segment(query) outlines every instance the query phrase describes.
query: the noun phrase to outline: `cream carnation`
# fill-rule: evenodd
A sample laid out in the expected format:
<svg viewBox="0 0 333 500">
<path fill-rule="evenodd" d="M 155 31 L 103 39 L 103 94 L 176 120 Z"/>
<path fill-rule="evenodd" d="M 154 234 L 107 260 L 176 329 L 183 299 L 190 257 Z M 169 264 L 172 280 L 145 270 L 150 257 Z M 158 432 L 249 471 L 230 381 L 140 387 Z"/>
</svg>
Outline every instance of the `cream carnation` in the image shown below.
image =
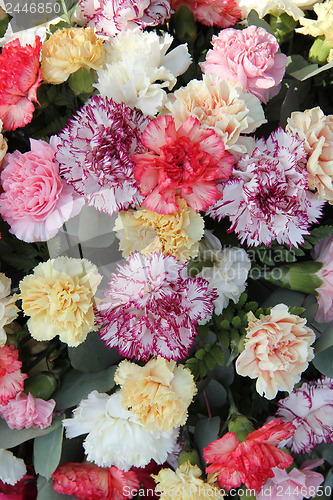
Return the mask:
<svg viewBox="0 0 333 500">
<path fill-rule="evenodd" d="M 6 274 L 0 273 L 0 346 L 3 346 L 6 342 L 6 334 L 4 326 L 9 324 L 17 317 L 19 310 L 15 304 L 16 300 L 18 300 L 18 295 L 9 296 L 11 289 L 11 280 L 4 275 Z"/>
<path fill-rule="evenodd" d="M 160 214 L 144 208 L 120 212 L 114 226 L 119 242 L 120 248 L 125 259 L 133 252 L 138 251 L 143 254 L 148 254 L 154 251 L 161 250 L 164 255 L 171 255 L 177 258 L 182 263 L 197 256 L 199 251 L 199 241 L 202 237 L 204 232 L 204 221 L 201 215 L 197 213 L 185 203 L 187 202 L 183 199 L 177 196 L 178 210 L 169 214 Z"/>
<path fill-rule="evenodd" d="M 285 13 L 297 20 L 303 16 L 303 9 L 312 9 L 314 4 L 322 2 L 324 0 L 237 0 L 242 13 L 243 18 L 248 16 L 251 10 L 255 10 L 258 14 L 261 19 L 268 13 L 275 15 Z"/>
<path fill-rule="evenodd" d="M 317 189 L 319 196 L 333 204 L 333 115 L 325 116 L 319 106 L 302 112 L 293 112 L 287 122 L 287 130 L 304 142 L 304 147 L 308 157 L 306 167 L 309 173 L 308 179 L 309 189 Z"/>
<path fill-rule="evenodd" d="M 77 346 L 85 340 L 88 333 L 93 330 L 95 323 L 93 307 L 93 297 L 102 278 L 98 272 L 97 267 L 86 259 L 75 259 L 63 256 L 40 263 L 34 270 L 33 274 L 25 276 L 20 283 L 22 309 L 27 316 L 31 316 L 27 324 L 32 337 L 39 341 L 53 339 L 57 334 L 62 341 L 73 347 Z"/>
<path fill-rule="evenodd" d="M 210 75 L 203 75 L 203 80 L 191 80 L 186 87 L 178 89 L 173 95 L 169 95 L 165 106 L 174 119 L 177 127 L 181 126 L 191 115 L 199 120 L 203 128 L 211 128 L 223 140 L 226 150 L 235 155 L 240 156 L 246 153 L 252 154 L 254 147 L 249 150 L 253 142 L 252 138 L 242 135 L 254 132 L 258 127 L 267 122 L 259 98 L 246 91 L 238 84 Z"/>
<path fill-rule="evenodd" d="M 308 364 L 314 357 L 313 350 L 310 346 L 315 340 L 315 334 L 311 329 L 305 326 L 306 320 L 290 313 L 287 306 L 283 304 L 278 304 L 271 309 L 270 316 L 261 316 L 258 320 L 252 312 L 248 313 L 248 326 L 244 350 L 236 360 L 236 370 L 239 375 L 257 379 L 256 389 L 260 396 L 264 394 L 267 399 L 273 399 L 279 390 L 291 392 L 294 386 L 300 379 L 301 373 L 307 368 Z"/>
<path fill-rule="evenodd" d="M 162 37 L 153 32 L 132 31 L 128 30 L 121 33 L 104 44 L 107 52 L 106 59 L 106 64 L 103 69 L 97 71 L 98 77 L 98 82 L 95 86 L 103 97 L 111 98 L 118 103 L 124 102 L 127 106 L 139 108 L 144 114 L 153 116 L 161 110 L 166 100 L 166 93 L 164 89 L 172 90 L 176 83 L 176 78 L 186 70 L 190 64 L 191 59 L 185 44 L 179 45 L 174 49 L 166 53 L 173 41 L 173 37 L 167 33 Z"/>
<path fill-rule="evenodd" d="M 303 17 L 299 20 L 300 23 L 303 27 L 294 30 L 305 35 L 310 35 L 316 38 L 320 36 L 324 36 L 327 42 L 333 43 L 333 0 L 327 0 L 321 4 L 318 2 L 314 5 L 313 9 L 317 15 L 317 20 L 312 19 Z"/>
<path fill-rule="evenodd" d="M 201 479 L 202 473 L 201 469 L 195 465 L 191 465 L 189 461 L 179 466 L 176 471 L 166 468 L 162 469 L 157 475 L 152 475 L 152 476 L 157 484 L 155 490 L 161 500 L 201 500 L 206 498 L 217 499 L 224 499 L 223 490 L 209 481 L 205 482 Z"/>
<path fill-rule="evenodd" d="M 3 449 L 0 449 L 0 480 L 6 484 L 15 485 L 18 481 L 22 479 L 26 472 L 26 467 L 23 460 L 15 457 L 11 451 Z M 5 497 L 8 495 L 4 495 Z"/>
<path fill-rule="evenodd" d="M 160 433 L 148 430 L 136 420 L 132 412 L 125 410 L 121 407 L 121 390 L 110 396 L 107 394 L 94 391 L 86 399 L 81 401 L 80 405 L 74 412 L 73 418 L 63 420 L 63 424 L 66 429 L 66 434 L 69 439 L 84 434 L 88 434 L 83 444 L 88 461 L 92 461 L 102 467 L 110 467 L 114 465 L 122 470 L 127 471 L 133 466 L 138 467 L 144 467 L 153 459 L 156 463 L 161 464 L 167 459 L 168 453 L 172 452 L 175 446 L 178 433 L 177 429 Z"/>
<path fill-rule="evenodd" d="M 65 28 L 61 30 L 57 30 L 48 40 L 43 43 L 42 50 L 42 56 L 41 71 L 43 79 L 46 83 L 59 84 L 67 80 L 70 74 L 75 72 L 81 68 L 92 69 L 96 70 L 101 68 L 105 61 L 105 53 L 101 39 L 97 39 L 92 27 L 88 28 Z"/>
<path fill-rule="evenodd" d="M 138 422 L 142 424 L 148 429 L 159 431 L 171 430 L 172 428 L 184 425 L 187 419 L 187 409 L 197 391 L 191 372 L 181 365 L 177 366 L 175 361 L 168 361 L 159 356 L 150 360 L 146 365 L 142 367 L 127 360 L 121 362 L 115 374 L 115 382 L 121 386 L 121 405 L 126 409 L 131 409 Z"/>
</svg>

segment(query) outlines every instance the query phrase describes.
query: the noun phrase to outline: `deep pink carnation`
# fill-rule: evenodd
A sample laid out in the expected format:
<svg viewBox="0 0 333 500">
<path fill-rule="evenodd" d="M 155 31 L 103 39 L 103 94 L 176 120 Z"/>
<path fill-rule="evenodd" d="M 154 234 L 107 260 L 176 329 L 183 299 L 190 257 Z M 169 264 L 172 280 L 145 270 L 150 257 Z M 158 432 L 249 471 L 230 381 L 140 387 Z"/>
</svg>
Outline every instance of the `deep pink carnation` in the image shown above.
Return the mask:
<svg viewBox="0 0 333 500">
<path fill-rule="evenodd" d="M 295 453 L 310 453 L 316 445 L 322 443 L 333 443 L 333 380 L 327 377 L 321 379 L 308 383 L 304 383 L 300 388 L 296 389 L 286 398 L 278 402 L 279 408 L 276 414 L 285 421 L 290 421 L 296 426 L 296 431 L 294 435 L 286 445 Z"/>
<path fill-rule="evenodd" d="M 31 151 L 22 154 L 18 151 L 6 155 L 3 165 L 4 169 L 1 173 L 1 180 L 3 192 L 0 196 L 0 214 L 11 226 L 10 232 L 18 238 L 27 242 L 42 241 L 47 241 L 56 235 L 60 227 L 69 219 L 79 213 L 84 203 L 83 199 L 77 196 L 72 187 L 68 186 L 59 174 L 59 165 L 55 160 L 55 152 L 60 141 L 58 137 L 52 136 L 49 144 L 41 140 L 30 139 Z"/>
<path fill-rule="evenodd" d="M 15 39 L 4 46 L 0 55 L 0 118 L 3 122 L 4 128 L 8 130 L 14 130 L 31 122 L 33 114 L 35 108 L 33 102 L 38 102 L 36 93 L 42 79 L 39 60 L 42 44 L 40 38 L 36 35 L 34 46 L 28 45 L 22 47 L 19 39 Z"/>
<path fill-rule="evenodd" d="M 256 148 L 251 157 L 247 155 L 238 162 L 229 180 L 221 188 L 223 197 L 207 213 L 214 218 L 220 219 L 228 216 L 232 224 L 228 232 L 234 231 L 238 234 L 241 241 L 256 246 L 262 244 L 268 245 L 275 239 L 278 243 L 296 246 L 304 241 L 302 234 L 309 234 L 309 225 L 320 217 L 322 204 L 317 195 L 308 190 L 308 174 L 305 168 L 306 160 L 306 154 L 302 142 L 280 128 L 269 136 L 268 140 L 261 139 L 256 142 Z"/>
<path fill-rule="evenodd" d="M 122 500 L 125 498 L 132 499 L 131 491 L 137 491 L 140 487 L 140 482 L 133 471 L 124 472 L 113 466 L 109 468 L 103 468 L 88 462 L 82 463 L 71 463 L 69 462 L 58 467 L 52 476 L 53 480 L 53 489 L 60 494 L 72 495 L 80 500 Z"/>
<path fill-rule="evenodd" d="M 188 6 L 193 12 L 198 21 L 205 25 L 212 26 L 216 26 L 222 28 L 226 28 L 234 25 L 241 17 L 241 11 L 236 0 L 171 0 L 171 7 L 175 10 L 182 5 Z"/>
<path fill-rule="evenodd" d="M 279 45 L 275 37 L 262 28 L 253 26 L 250 26 L 243 30 L 239 30 L 232 28 L 225 29 L 220 32 L 218 36 L 213 36 L 212 42 L 213 48 L 207 52 L 206 61 L 200 65 L 204 73 L 216 75 L 221 78 L 229 80 L 238 83 L 265 103 L 279 92 L 280 88 L 280 83 L 285 73 L 285 69 L 287 62 L 287 56 L 281 53 L 277 53 L 279 49 Z"/>
<path fill-rule="evenodd" d="M 92 26 L 97 34 L 109 36 L 114 36 L 118 33 L 127 29 L 133 29 L 139 26 L 142 30 L 148 26 L 156 26 L 164 23 L 171 16 L 171 12 L 169 0 L 81 0 L 79 6 L 82 13 L 88 21 L 86 26 Z"/>
<path fill-rule="evenodd" d="M 0 405 L 6 405 L 10 399 L 14 398 L 18 392 L 23 391 L 24 381 L 27 377 L 27 375 L 22 373 L 20 369 L 22 365 L 22 362 L 18 360 L 19 352 L 14 347 L 14 345 L 5 345 L 0 347 Z"/>
<path fill-rule="evenodd" d="M 317 299 L 319 306 L 314 319 L 319 322 L 329 322 L 333 320 L 333 236 L 330 236 L 313 247 L 312 256 L 316 261 L 323 263 L 323 266 L 316 273 L 323 282 L 321 286 L 317 289 L 318 295 Z"/>
<path fill-rule="evenodd" d="M 56 403 L 52 399 L 48 401 L 38 398 L 34 398 L 30 393 L 27 395 L 22 392 L 17 394 L 15 398 L 13 398 L 4 406 L 0 406 L 0 416 L 6 420 L 8 426 L 12 429 L 16 429 L 20 430 L 24 428 L 30 428 L 30 427 L 43 429 L 50 426 L 52 422 L 53 411 Z"/>
<path fill-rule="evenodd" d="M 170 114 L 154 119 L 146 128 L 142 136 L 142 142 L 150 151 L 146 153 L 133 155 L 136 166 L 133 174 L 140 186 L 141 193 L 145 196 L 144 205 L 150 210 L 160 213 L 169 214 L 179 209 L 175 198 L 177 194 L 185 199 L 188 205 L 198 212 L 206 209 L 220 199 L 221 193 L 217 186 L 217 182 L 228 178 L 231 172 L 234 161 L 233 156 L 225 150 L 224 143 L 212 129 L 202 128 L 198 119 L 190 116 L 177 131 L 174 120 Z"/>
<path fill-rule="evenodd" d="M 98 307 L 96 322 L 100 325 L 105 325 L 99 332 L 102 338 L 110 348 L 117 348 L 122 355 L 147 361 L 151 355 L 155 356 L 159 354 L 167 359 L 185 358 L 193 342 L 196 331 L 195 327 L 198 321 L 211 315 L 213 308 L 213 301 L 218 295 L 213 291 L 208 291 L 208 281 L 200 278 L 188 278 L 186 264 L 182 265 L 173 257 L 155 253 L 147 257 L 135 252 L 129 258 L 128 263 L 118 267 L 117 273 L 111 275 L 109 289 L 106 293 L 106 302 Z"/>
<path fill-rule="evenodd" d="M 141 142 L 141 136 L 142 132 L 150 120 L 138 110 L 127 107 L 124 103 L 116 104 L 113 100 L 96 95 L 91 98 L 69 123 L 60 135 L 63 142 L 59 147 L 56 157 L 61 165 L 60 171 L 68 183 L 87 200 L 89 205 L 110 215 L 117 211 L 133 206 L 141 200 L 133 174 L 134 164 L 131 158 L 132 154 L 146 151 Z"/>
</svg>

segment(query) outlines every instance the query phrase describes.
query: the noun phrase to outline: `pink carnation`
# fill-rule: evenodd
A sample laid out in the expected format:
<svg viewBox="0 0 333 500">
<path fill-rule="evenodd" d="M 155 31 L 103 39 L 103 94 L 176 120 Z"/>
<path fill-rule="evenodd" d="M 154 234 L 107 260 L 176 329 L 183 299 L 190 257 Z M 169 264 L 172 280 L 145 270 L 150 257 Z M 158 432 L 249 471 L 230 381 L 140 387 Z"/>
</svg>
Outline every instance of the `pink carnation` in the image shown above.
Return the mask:
<svg viewBox="0 0 333 500">
<path fill-rule="evenodd" d="M 83 0 L 78 4 L 83 15 L 88 21 L 86 26 L 91 26 L 97 34 L 109 36 L 114 36 L 118 33 L 127 29 L 133 29 L 139 26 L 142 30 L 148 26 L 156 26 L 164 23 L 171 16 L 171 12 L 169 0 Z"/>
<path fill-rule="evenodd" d="M 61 165 L 60 172 L 69 184 L 88 201 L 88 205 L 93 207 L 110 215 L 117 211 L 133 206 L 142 200 L 133 175 L 134 164 L 131 158 L 132 154 L 146 151 L 141 142 L 141 134 L 150 120 L 138 110 L 127 107 L 124 103 L 118 104 L 106 98 L 97 95 L 92 97 L 69 123 L 68 127 L 64 129 L 60 135 L 63 142 L 59 147 L 56 158 Z"/>
<path fill-rule="evenodd" d="M 190 116 L 177 131 L 176 129 L 174 119 L 170 114 L 155 119 L 147 126 L 142 136 L 142 142 L 150 151 L 146 153 L 132 155 L 136 165 L 134 172 L 135 178 L 140 185 L 141 193 L 145 196 L 144 205 L 150 210 L 160 213 L 168 214 L 178 210 L 176 195 L 181 196 L 195 211 L 205 210 L 222 197 L 216 183 L 229 177 L 234 161 L 233 156 L 225 150 L 224 143 L 212 129 L 202 128 L 198 119 Z"/>
<path fill-rule="evenodd" d="M 122 355 L 131 358 L 135 357 L 146 361 L 152 356 L 160 355 L 167 359 L 185 358 L 194 340 L 197 322 L 211 315 L 213 310 L 213 301 L 217 296 L 215 291 L 208 291 L 208 281 L 200 278 L 188 278 L 186 264 L 182 265 L 173 257 L 155 253 L 146 257 L 138 253 L 133 253 L 129 258 L 128 263 L 118 267 L 117 273 L 111 275 L 109 289 L 106 293 L 107 301 L 99 306 L 96 320 L 97 324 L 103 326 L 99 332 L 102 338 L 110 348 L 117 348 Z"/>
<path fill-rule="evenodd" d="M 275 37 L 262 28 L 253 26 L 249 26 L 247 29 L 241 30 L 230 28 L 220 31 L 219 36 L 213 36 L 212 43 L 213 49 L 209 50 L 206 56 L 206 61 L 200 65 L 204 73 L 216 75 L 221 78 L 229 80 L 238 83 L 265 103 L 279 92 L 280 88 L 280 83 L 285 73 L 285 69 L 287 62 L 287 56 L 281 53 L 277 53 L 279 49 L 279 45 Z"/>
<path fill-rule="evenodd" d="M 72 495 L 80 500 L 122 500 L 126 498 L 130 499 L 134 496 L 130 492 L 138 490 L 140 486 L 140 482 L 133 471 L 124 472 L 113 466 L 109 468 L 103 468 L 88 462 L 83 463 L 67 463 L 58 467 L 52 476 L 53 480 L 53 489 L 60 494 Z"/>
<path fill-rule="evenodd" d="M 24 381 L 27 375 L 22 373 L 20 369 L 22 365 L 22 362 L 18 360 L 19 352 L 14 347 L 14 345 L 5 345 L 0 347 L 0 405 L 6 405 L 10 399 L 14 398 L 18 392 L 23 391 Z"/>
<path fill-rule="evenodd" d="M 186 5 L 191 9 L 198 21 L 205 25 L 212 26 L 216 26 L 222 28 L 226 28 L 234 25 L 241 17 L 241 11 L 236 0 L 171 0 L 171 7 L 175 10 L 182 5 Z"/>
<path fill-rule="evenodd" d="M 56 403 L 53 399 L 46 401 L 42 399 L 33 397 L 30 393 L 27 395 L 21 391 L 4 406 L 0 407 L 0 411 L 1 417 L 5 419 L 9 428 L 20 430 L 24 428 L 30 428 L 30 427 L 43 429 L 50 426 L 52 422 L 53 411 Z"/>
<path fill-rule="evenodd" d="M 313 468 L 317 467 L 323 463 L 322 459 L 318 460 L 309 460 L 303 463 L 300 469 L 294 468 L 288 473 L 284 470 L 280 470 L 279 468 L 273 468 L 274 477 L 268 479 L 258 495 L 256 495 L 256 500 L 279 500 L 283 499 L 294 500 L 301 500 L 304 498 L 311 498 L 316 496 L 316 494 L 320 492 L 319 487 L 324 482 L 324 477 L 319 473 L 312 471 Z"/>
<path fill-rule="evenodd" d="M 318 295 L 317 299 L 319 307 L 315 316 L 315 320 L 319 322 L 329 322 L 333 320 L 333 243 L 333 234 L 313 247 L 312 256 L 316 261 L 322 262 L 323 266 L 316 273 L 323 282 L 321 286 L 317 289 Z"/>
<path fill-rule="evenodd" d="M 300 388 L 296 389 L 286 398 L 278 402 L 279 409 L 276 414 L 285 421 L 290 421 L 296 426 L 296 431 L 294 435 L 287 445 L 295 453 L 310 453 L 316 445 L 322 443 L 333 443 L 333 380 L 327 377 L 325 377 L 316 381 L 303 384 Z"/>
<path fill-rule="evenodd" d="M 309 226 L 320 217 L 323 202 L 319 201 L 317 195 L 308 189 L 308 174 L 305 166 L 307 157 L 302 142 L 280 128 L 269 136 L 268 140 L 261 139 L 256 142 L 256 147 L 251 157 L 247 155 L 239 160 L 229 180 L 221 187 L 222 197 L 207 213 L 213 217 L 219 220 L 223 217 L 228 216 L 232 224 L 229 230 L 237 233 L 242 243 L 247 240 L 247 244 L 257 246 L 264 243 L 267 247 L 274 239 L 279 243 L 297 246 L 304 241 L 303 234 L 309 234 Z"/>
<path fill-rule="evenodd" d="M 40 38 L 36 35 L 34 46 L 28 45 L 22 47 L 19 39 L 15 39 L 4 46 L 0 55 L 0 118 L 3 122 L 4 128 L 8 130 L 14 130 L 31 122 L 33 114 L 35 108 L 33 102 L 38 102 L 36 93 L 42 79 L 39 61 L 42 44 Z"/>
<path fill-rule="evenodd" d="M 18 150 L 11 154 L 7 154 L 4 163 L 4 168 L 1 174 L 1 180 L 3 192 L 0 196 L 0 213 L 5 221 L 11 226 L 10 232 L 20 239 L 27 242 L 48 240 L 55 236 L 64 222 L 79 213 L 84 203 L 83 199 L 79 198 L 71 187 L 62 180 L 59 174 L 59 165 L 54 158 L 60 140 L 56 136 L 52 136 L 49 144 L 41 140 L 30 139 L 31 151 L 22 154 Z"/>
</svg>

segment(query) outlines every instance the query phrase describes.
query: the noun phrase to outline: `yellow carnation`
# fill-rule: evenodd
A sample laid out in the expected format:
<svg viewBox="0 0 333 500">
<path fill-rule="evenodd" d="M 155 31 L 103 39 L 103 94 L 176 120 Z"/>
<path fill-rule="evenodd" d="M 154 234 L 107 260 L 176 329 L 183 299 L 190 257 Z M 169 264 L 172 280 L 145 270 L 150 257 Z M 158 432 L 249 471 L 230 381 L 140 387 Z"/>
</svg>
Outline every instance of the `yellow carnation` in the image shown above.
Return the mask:
<svg viewBox="0 0 333 500">
<path fill-rule="evenodd" d="M 306 167 L 309 173 L 308 180 L 310 189 L 316 189 L 320 197 L 329 201 L 333 205 L 333 115 L 325 116 L 320 106 L 303 112 L 293 112 L 287 122 L 286 130 L 290 131 L 293 135 L 297 135 L 300 140 L 304 141 L 305 150 L 308 155 L 308 159 Z"/>
<path fill-rule="evenodd" d="M 19 310 L 15 304 L 16 300 L 19 298 L 17 294 L 10 296 L 11 286 L 11 280 L 4 275 L 6 274 L 0 273 L 0 346 L 3 346 L 6 342 L 7 338 L 4 326 L 10 324 L 17 317 Z"/>
<path fill-rule="evenodd" d="M 43 43 L 42 50 L 41 72 L 44 81 L 48 83 L 59 84 L 67 80 L 70 74 L 76 72 L 81 68 L 92 69 L 96 70 L 101 69 L 105 62 L 105 50 L 102 43 L 102 40 L 97 38 L 92 28 L 66 28 L 57 31 L 47 40 Z"/>
<path fill-rule="evenodd" d="M 85 259 L 75 259 L 63 256 L 41 263 L 35 267 L 33 274 L 25 276 L 20 283 L 22 306 L 23 311 L 30 318 L 27 324 L 32 337 L 39 341 L 50 340 L 59 334 L 60 340 L 72 347 L 79 346 L 86 338 L 88 333 L 94 329 L 93 297 L 102 278 L 99 274 L 96 266 Z"/>
<path fill-rule="evenodd" d="M 317 20 L 315 20 L 303 17 L 298 20 L 303 27 L 295 30 L 295 31 L 306 35 L 310 35 L 316 38 L 320 36 L 325 36 L 325 41 L 333 43 L 333 0 L 328 0 L 323 3 L 318 3 L 314 5 L 313 9 L 317 15 Z"/>
<path fill-rule="evenodd" d="M 179 206 L 179 210 L 169 214 L 161 214 L 142 208 L 120 212 L 116 221 L 114 228 L 120 243 L 120 249 L 126 259 L 132 252 L 139 251 L 144 254 L 148 254 L 160 250 L 166 255 L 172 255 L 182 262 L 188 260 L 197 256 L 199 252 L 199 241 L 202 237 L 204 232 L 204 222 L 203 218 L 187 205 L 184 199 L 177 197 L 177 202 Z"/>
<path fill-rule="evenodd" d="M 136 417 L 137 421 L 153 430 L 161 431 L 170 430 L 186 423 L 187 417 L 187 409 L 197 391 L 191 371 L 181 365 L 177 366 L 175 361 L 168 361 L 160 356 L 150 360 L 146 365 L 142 367 L 127 360 L 121 362 L 115 374 L 114 381 L 122 387 L 122 404 L 126 409 L 130 408 Z"/>
<path fill-rule="evenodd" d="M 224 499 L 223 491 L 213 484 L 215 483 L 205 482 L 199 477 L 203 474 L 200 468 L 195 465 L 191 465 L 190 462 L 185 462 L 175 471 L 165 468 L 160 470 L 159 475 L 152 475 L 157 485 L 155 489 L 156 493 L 161 493 L 160 498 L 162 500 L 202 500 L 203 498 L 220 499 Z"/>
<path fill-rule="evenodd" d="M 2 120 L 0 120 L 0 167 L 2 162 L 2 161 L 7 152 L 8 147 L 7 145 L 7 141 L 3 136 L 1 133 L 3 124 Z"/>
</svg>

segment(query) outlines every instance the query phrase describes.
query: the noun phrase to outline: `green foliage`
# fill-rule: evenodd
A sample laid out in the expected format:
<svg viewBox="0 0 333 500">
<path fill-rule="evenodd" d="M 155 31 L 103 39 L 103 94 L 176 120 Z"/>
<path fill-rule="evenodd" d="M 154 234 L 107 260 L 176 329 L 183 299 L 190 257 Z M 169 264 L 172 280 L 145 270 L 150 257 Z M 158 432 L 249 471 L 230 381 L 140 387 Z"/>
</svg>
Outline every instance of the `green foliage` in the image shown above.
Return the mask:
<svg viewBox="0 0 333 500">
<path fill-rule="evenodd" d="M 62 426 L 59 426 L 50 433 L 44 436 L 37 437 L 34 441 L 33 457 L 34 459 L 34 468 L 37 474 L 41 475 L 47 479 L 50 479 L 52 475 L 59 463 L 62 449 L 63 433 L 64 430 Z"/>
<path fill-rule="evenodd" d="M 216 416 L 212 418 L 200 418 L 197 423 L 194 432 L 194 441 L 197 448 L 201 457 L 203 467 L 205 468 L 206 464 L 203 458 L 203 449 L 209 445 L 213 441 L 217 439 L 218 437 L 220 426 L 220 417 Z"/>
<path fill-rule="evenodd" d="M 22 271 L 27 274 L 37 265 L 41 262 L 48 260 L 49 256 L 47 243 L 26 243 L 7 233 L 3 233 L 1 243 L 3 247 L 3 252 L 1 256 L 2 260 L 3 260 L 15 269 Z"/>
<path fill-rule="evenodd" d="M 76 497 L 57 493 L 53 488 L 53 482 L 54 481 L 45 479 L 42 475 L 40 475 L 37 480 L 38 500 L 62 500 L 71 499 L 75 500 L 77 498 Z"/>
<path fill-rule="evenodd" d="M 332 344 L 329 348 L 317 353 L 312 361 L 313 364 L 318 371 L 324 375 L 329 376 L 327 377 L 333 378 L 333 346 Z"/>
<path fill-rule="evenodd" d="M 52 432 L 60 426 L 62 422 L 62 416 L 53 417 L 53 421 L 51 426 L 44 429 L 36 428 L 37 429 L 32 428 L 19 430 L 9 428 L 5 420 L 0 419 L 0 437 L 1 447 L 5 449 L 9 449 L 19 445 L 31 439 L 46 435 Z"/>
<path fill-rule="evenodd" d="M 91 373 L 99 372 L 119 362 L 123 358 L 116 349 L 109 349 L 99 337 L 97 332 L 90 332 L 87 337 L 87 339 L 83 343 L 76 347 L 68 347 L 68 353 L 71 364 L 74 369 L 84 372 Z"/>
</svg>

